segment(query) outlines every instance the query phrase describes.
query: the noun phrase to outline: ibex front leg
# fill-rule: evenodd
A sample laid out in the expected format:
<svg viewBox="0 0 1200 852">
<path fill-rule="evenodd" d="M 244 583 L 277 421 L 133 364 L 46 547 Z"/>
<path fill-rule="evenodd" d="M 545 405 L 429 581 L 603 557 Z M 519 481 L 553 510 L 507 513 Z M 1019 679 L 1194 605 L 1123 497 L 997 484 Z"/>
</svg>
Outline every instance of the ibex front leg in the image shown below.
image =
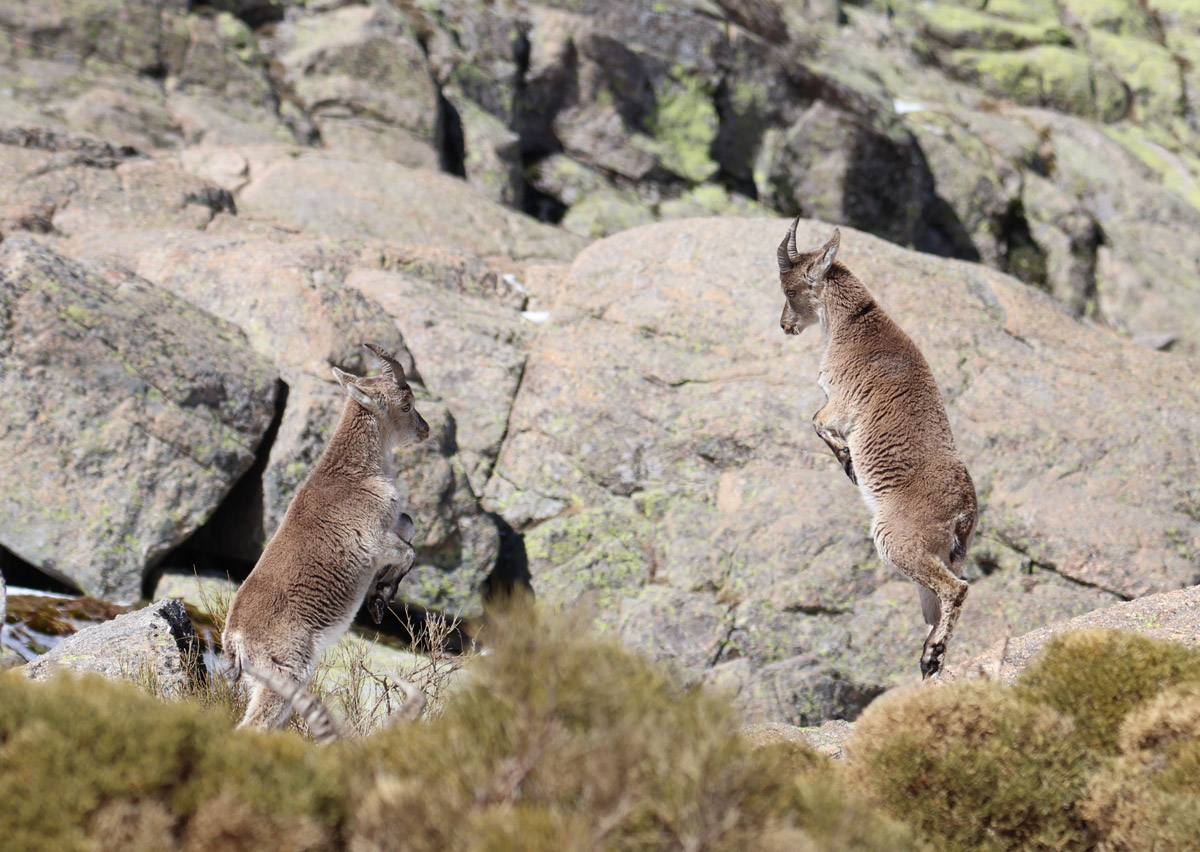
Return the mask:
<svg viewBox="0 0 1200 852">
<path fill-rule="evenodd" d="M 814 416 L 813 421 L 814 429 L 819 437 L 823 440 L 832 451 L 848 477 L 853 484 L 858 485 L 851 458 L 849 447 L 844 437 L 829 424 L 829 420 L 834 419 L 831 415 L 831 405 L 828 401 Z"/>
<path fill-rule="evenodd" d="M 387 555 L 387 560 L 377 576 L 374 587 L 368 602 L 368 609 L 374 622 L 378 625 L 382 622 L 384 612 L 395 598 L 400 583 L 411 569 L 415 560 L 415 550 L 410 543 L 415 533 L 414 523 L 408 514 L 402 513 L 397 522 L 391 549 Z"/>
</svg>

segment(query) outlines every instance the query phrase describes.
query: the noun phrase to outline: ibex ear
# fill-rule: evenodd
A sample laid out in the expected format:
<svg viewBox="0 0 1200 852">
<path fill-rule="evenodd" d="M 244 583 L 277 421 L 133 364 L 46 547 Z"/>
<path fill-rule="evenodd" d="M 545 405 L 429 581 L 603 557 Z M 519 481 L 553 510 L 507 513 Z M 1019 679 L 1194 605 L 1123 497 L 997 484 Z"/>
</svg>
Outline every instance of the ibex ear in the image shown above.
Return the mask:
<svg viewBox="0 0 1200 852">
<path fill-rule="evenodd" d="M 835 229 L 832 237 L 818 252 L 817 256 L 810 270 L 810 276 L 814 283 L 823 281 L 833 263 L 840 244 L 840 230 Z"/>
<path fill-rule="evenodd" d="M 348 395 L 365 408 L 371 411 L 376 411 L 377 407 L 371 397 L 356 384 L 357 380 L 355 376 L 346 373 L 335 366 L 332 369 L 336 379 L 343 388 L 347 391 Z"/>
</svg>

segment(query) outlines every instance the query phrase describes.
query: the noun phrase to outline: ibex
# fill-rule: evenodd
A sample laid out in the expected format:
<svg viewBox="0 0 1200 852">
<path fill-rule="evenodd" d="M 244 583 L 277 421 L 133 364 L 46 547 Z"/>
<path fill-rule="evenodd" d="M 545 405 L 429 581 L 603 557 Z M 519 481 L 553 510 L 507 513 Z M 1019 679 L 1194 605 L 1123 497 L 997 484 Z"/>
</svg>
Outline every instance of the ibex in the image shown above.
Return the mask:
<svg viewBox="0 0 1200 852">
<path fill-rule="evenodd" d="M 400 512 L 393 449 L 426 439 L 430 428 L 414 407 L 413 394 L 396 359 L 376 346 L 363 344 L 384 363 L 379 376 L 358 378 L 333 367 L 334 375 L 348 395 L 339 424 L 312 473 L 301 486 L 253 570 L 236 593 L 229 610 L 222 642 L 236 679 L 244 670 L 261 672 L 302 689 L 311 681 L 319 655 L 343 634 L 371 591 L 370 612 L 377 622 L 415 558 L 412 520 Z M 275 727 L 287 722 L 292 701 L 255 677 L 247 710 L 240 726 Z"/>
<path fill-rule="evenodd" d="M 796 252 L 797 217 L 776 250 L 785 302 L 780 324 L 785 334 L 796 335 L 813 324 L 820 325 L 824 347 L 818 379 L 827 401 L 813 417 L 814 429 L 834 454 L 874 515 L 870 532 L 882 561 L 918 583 L 924 619 L 930 628 L 919 661 L 925 678 L 942 671 L 946 650 L 969 588 L 959 576 L 976 527 L 977 505 L 974 484 L 956 448 L 947 416 L 929 365 L 911 339 L 889 318 L 855 274 L 835 259 L 840 243 L 839 230 L 816 252 Z"/>
</svg>

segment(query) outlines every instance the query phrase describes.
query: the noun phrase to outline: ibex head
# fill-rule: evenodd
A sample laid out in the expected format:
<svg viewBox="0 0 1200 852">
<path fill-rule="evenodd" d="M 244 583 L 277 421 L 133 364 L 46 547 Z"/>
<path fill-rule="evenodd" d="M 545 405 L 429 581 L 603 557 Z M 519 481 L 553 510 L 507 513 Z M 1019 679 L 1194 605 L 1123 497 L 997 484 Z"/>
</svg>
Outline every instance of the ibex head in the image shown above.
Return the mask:
<svg viewBox="0 0 1200 852">
<path fill-rule="evenodd" d="M 786 334 L 797 335 L 820 320 L 821 298 L 825 285 L 826 276 L 833 264 L 840 242 L 840 231 L 836 228 L 828 243 L 813 252 L 798 253 L 796 247 L 796 229 L 800 217 L 796 217 L 776 252 L 780 270 L 781 287 L 786 297 L 780 325 Z"/>
<path fill-rule="evenodd" d="M 333 367 L 334 376 L 352 399 L 375 416 L 397 446 L 423 441 L 429 436 L 430 428 L 415 407 L 413 393 L 405 378 L 403 368 L 393 356 L 374 344 L 362 344 L 381 361 L 383 366 L 378 376 L 360 378 Z"/>
</svg>

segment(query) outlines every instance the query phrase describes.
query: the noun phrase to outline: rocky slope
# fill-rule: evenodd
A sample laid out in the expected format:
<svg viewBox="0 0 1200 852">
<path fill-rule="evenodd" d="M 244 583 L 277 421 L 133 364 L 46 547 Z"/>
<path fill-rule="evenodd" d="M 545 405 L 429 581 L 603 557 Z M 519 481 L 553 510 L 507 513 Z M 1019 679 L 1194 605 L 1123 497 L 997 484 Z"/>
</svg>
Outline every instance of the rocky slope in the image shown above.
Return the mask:
<svg viewBox="0 0 1200 852">
<path fill-rule="evenodd" d="M 596 620 L 688 675 L 736 689 L 752 717 L 801 723 L 853 713 L 888 684 L 914 675 L 922 630 L 913 587 L 884 573 L 870 546 L 866 511 L 806 422 L 818 405 L 816 333 L 794 340 L 780 334 L 773 254 L 788 215 L 807 214 L 800 241 L 815 245 L 841 224 L 845 257 L 929 356 L 981 496 L 981 529 L 969 571 L 974 587 L 951 657 L 964 660 L 999 639 L 1123 600 L 1200 582 L 1200 375 L 1200 261 L 1193 45 L 1200 14 L 1181 4 L 1011 0 L 974 13 L 954 4 L 550 2 L 438 3 L 136 0 L 115 12 L 72 0 L 16 0 L 0 8 L 0 351 L 5 404 L 0 442 L 0 557 L 122 602 L 149 594 L 158 567 L 198 565 L 237 575 L 247 571 L 321 449 L 343 400 L 328 367 L 364 372 L 363 339 L 392 348 L 413 377 L 434 438 L 404 455 L 402 481 L 420 533 L 419 566 L 402 590 L 412 604 L 477 615 L 481 589 L 527 577 L 540 597 L 593 606 Z"/>
<path fill-rule="evenodd" d="M 141 149 L 310 144 L 367 169 L 380 161 L 459 174 L 481 194 L 593 238 L 661 218 L 775 211 L 841 222 L 920 250 L 983 262 L 1048 290 L 1078 313 L 1100 318 L 1150 345 L 1199 352 L 1200 158 L 1197 154 L 1200 9 L 1179 0 L 1023 0 L 970 4 L 908 0 L 762 0 L 718 3 L 711 0 L 504 0 L 497 2 L 226 0 L 200 6 L 179 0 L 136 0 L 115 13 L 74 0 L 15 0 L 0 11 L 0 110 L 10 121 L 83 134 Z M 272 185 L 303 178 L 348 190 L 344 205 L 328 213 L 351 227 L 373 212 L 357 199 L 364 174 L 348 165 L 320 170 L 314 162 L 279 167 L 244 202 L 273 210 Z M 62 207 L 79 192 L 52 177 L 13 195 L 0 210 L 0 226 L 62 230 L 72 215 Z M 206 166 L 236 185 L 244 179 L 244 164 L 224 155 Z"/>
<path fill-rule="evenodd" d="M 485 503 L 524 531 L 535 588 L 552 598 L 587 598 L 628 641 L 743 693 L 749 705 L 768 718 L 812 719 L 849 709 L 895 677 L 912 675 L 923 632 L 911 585 L 884 572 L 868 539 L 869 514 L 807 422 L 824 398 L 816 384 L 819 335 L 788 339 L 777 328 L 781 303 L 767 249 L 786 231 L 783 220 L 687 220 L 631 230 L 591 245 L 576 259 L 560 289 L 560 302 L 532 350 Z M 965 656 L 999 634 L 1016 633 L 1114 601 L 1197 583 L 1200 541 L 1194 491 L 1200 388 L 1196 364 L 1123 343 L 1106 331 L 1074 322 L 1062 307 L 1023 284 L 984 267 L 909 252 L 863 234 L 844 230 L 841 255 L 924 350 L 947 398 L 951 422 L 981 497 L 981 525 L 970 568 L 974 584 L 955 653 Z M 797 242 L 816 246 L 830 231 L 826 224 L 802 222 Z"/>
</svg>

